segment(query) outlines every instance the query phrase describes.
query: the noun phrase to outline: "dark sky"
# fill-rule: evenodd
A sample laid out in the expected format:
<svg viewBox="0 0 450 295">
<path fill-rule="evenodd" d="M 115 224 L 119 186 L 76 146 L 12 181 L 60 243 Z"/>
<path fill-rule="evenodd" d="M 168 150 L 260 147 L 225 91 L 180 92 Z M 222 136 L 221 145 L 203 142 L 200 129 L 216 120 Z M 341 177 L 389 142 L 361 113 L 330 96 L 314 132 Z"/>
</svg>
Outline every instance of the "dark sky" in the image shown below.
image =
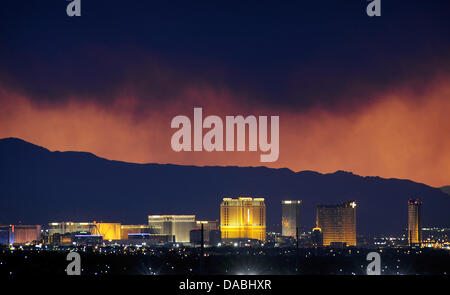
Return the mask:
<svg viewBox="0 0 450 295">
<path fill-rule="evenodd" d="M 382 0 L 381 17 L 366 16 L 366 0 L 279 1 L 118 1 L 82 0 L 81 17 L 67 17 L 65 0 L 3 0 L 0 9 L 0 137 L 18 137 L 54 150 L 84 150 L 106 158 L 136 162 L 150 162 L 198 165 L 261 165 L 257 154 L 237 153 L 174 153 L 170 147 L 170 119 L 179 114 L 192 115 L 193 107 L 202 106 L 206 114 L 235 115 L 263 114 L 280 116 L 280 159 L 268 166 L 324 172 L 347 170 L 363 175 L 407 178 L 438 186 L 450 183 L 450 37 L 450 1 Z"/>
<path fill-rule="evenodd" d="M 378 89 L 413 81 L 418 91 L 436 75 L 449 72 L 450 37 L 450 1 L 382 1 L 382 16 L 369 18 L 365 12 L 367 0 L 323 1 L 119 1 L 82 0 L 82 16 L 69 18 L 65 12 L 67 1 L 59 0 L 33 1 L 2 1 L 0 16 L 0 77 L 3 87 L 10 87 L 36 99 L 60 101 L 76 94 L 108 103 L 119 90 L 128 89 L 144 100 L 168 100 L 175 96 L 180 89 L 191 84 L 205 84 L 227 88 L 260 104 L 275 104 L 279 107 L 298 108 L 318 104 L 331 107 L 346 99 L 362 101 L 371 98 Z"/>
</svg>

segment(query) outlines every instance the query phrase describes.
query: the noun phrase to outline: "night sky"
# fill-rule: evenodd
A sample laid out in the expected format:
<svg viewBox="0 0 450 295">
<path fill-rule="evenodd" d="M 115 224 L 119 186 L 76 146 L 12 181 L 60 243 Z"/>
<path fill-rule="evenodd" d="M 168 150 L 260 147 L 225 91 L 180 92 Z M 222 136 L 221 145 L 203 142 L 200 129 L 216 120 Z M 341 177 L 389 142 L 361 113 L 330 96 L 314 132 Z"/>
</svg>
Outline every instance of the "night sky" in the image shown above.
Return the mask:
<svg viewBox="0 0 450 295">
<path fill-rule="evenodd" d="M 410 179 L 435 186 L 450 185 L 450 1 L 382 1 L 382 17 L 368 17 L 365 12 L 368 2 L 363 0 L 312 1 L 116 1 L 82 0 L 82 17 L 67 17 L 65 0 L 6 0 L 0 9 L 0 137 L 18 137 L 53 150 L 73 150 L 88 151 L 110 159 L 144 163 L 148 162 L 199 165 L 220 165 L 259 166 L 259 152 L 186 152 L 176 153 L 169 147 L 173 131 L 170 127 L 171 118 L 181 114 L 193 117 L 193 107 L 203 107 L 204 115 L 280 115 L 280 156 L 278 162 L 268 163 L 268 167 L 287 167 L 295 171 L 312 170 L 323 172 L 346 170 L 357 174 Z"/>
</svg>

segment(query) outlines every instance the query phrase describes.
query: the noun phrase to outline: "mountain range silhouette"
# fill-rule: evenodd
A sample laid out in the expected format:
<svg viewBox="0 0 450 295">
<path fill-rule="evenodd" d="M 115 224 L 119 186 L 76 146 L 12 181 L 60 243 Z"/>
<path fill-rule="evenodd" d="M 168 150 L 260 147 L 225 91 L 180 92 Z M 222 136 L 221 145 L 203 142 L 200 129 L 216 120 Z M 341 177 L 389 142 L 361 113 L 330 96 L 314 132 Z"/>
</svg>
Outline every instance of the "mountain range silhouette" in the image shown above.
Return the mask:
<svg viewBox="0 0 450 295">
<path fill-rule="evenodd" d="M 109 160 L 84 152 L 53 152 L 17 138 L 0 139 L 0 224 L 46 224 L 53 221 L 92 221 L 121 222 L 125 224 L 146 224 L 148 214 L 195 214 L 198 219 L 216 220 L 220 218 L 219 206 L 223 197 L 237 197 L 241 196 L 264 197 L 266 201 L 268 230 L 281 230 L 281 200 L 302 199 L 302 222 L 306 231 L 315 226 L 315 209 L 317 204 L 335 204 L 350 200 L 357 200 L 357 232 L 364 234 L 377 234 L 400 233 L 407 227 L 407 199 L 418 198 L 423 201 L 423 226 L 450 227 L 450 197 L 439 189 L 408 180 L 362 177 L 346 171 L 325 174 L 309 171 L 295 172 L 285 168 L 277 169 L 262 167 L 207 166 L 203 167 L 166 164 L 136 164 Z"/>
</svg>

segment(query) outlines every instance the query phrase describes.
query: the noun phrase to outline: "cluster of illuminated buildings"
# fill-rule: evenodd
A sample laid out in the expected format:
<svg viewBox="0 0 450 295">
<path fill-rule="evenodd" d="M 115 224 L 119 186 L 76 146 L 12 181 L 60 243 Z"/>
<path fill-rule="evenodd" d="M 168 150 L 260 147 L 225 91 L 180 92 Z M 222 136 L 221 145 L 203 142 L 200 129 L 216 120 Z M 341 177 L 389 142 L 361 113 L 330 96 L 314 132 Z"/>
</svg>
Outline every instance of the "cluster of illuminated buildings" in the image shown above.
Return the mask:
<svg viewBox="0 0 450 295">
<path fill-rule="evenodd" d="M 220 221 L 197 220 L 195 215 L 149 215 L 147 224 L 129 225 L 118 223 L 92 222 L 52 222 L 43 228 L 39 225 L 12 225 L 0 226 L 0 244 L 14 244 L 41 243 L 49 245 L 89 245 L 111 243 L 124 245 L 128 244 L 155 245 L 178 243 L 195 245 L 199 244 L 214 245 L 231 244 L 236 246 L 253 244 L 262 245 L 266 242 L 266 206 L 263 198 L 240 197 L 236 199 L 230 198 L 224 198 L 220 206 Z M 316 226 L 309 235 L 313 247 L 326 246 L 336 247 L 357 246 L 356 225 L 356 201 L 349 201 L 341 204 L 331 205 L 316 205 Z M 281 202 L 282 212 L 282 230 L 280 239 L 290 239 L 298 242 L 300 236 L 302 200 L 285 200 Z M 428 246 L 422 237 L 422 202 L 416 200 L 408 200 L 408 223 L 407 238 L 409 246 Z"/>
</svg>

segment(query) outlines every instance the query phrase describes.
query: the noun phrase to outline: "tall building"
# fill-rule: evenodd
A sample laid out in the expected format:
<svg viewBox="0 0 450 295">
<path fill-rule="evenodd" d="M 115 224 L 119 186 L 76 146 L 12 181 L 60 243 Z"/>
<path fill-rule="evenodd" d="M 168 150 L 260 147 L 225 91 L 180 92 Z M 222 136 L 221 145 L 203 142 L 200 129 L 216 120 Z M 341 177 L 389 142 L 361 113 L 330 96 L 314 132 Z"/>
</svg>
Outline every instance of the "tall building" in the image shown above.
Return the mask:
<svg viewBox="0 0 450 295">
<path fill-rule="evenodd" d="M 348 246 L 356 246 L 356 201 L 349 201 L 344 203 L 336 205 L 318 205 L 316 213 L 316 226 L 322 230 L 323 246 L 337 245 L 339 244 L 343 245 L 344 243 Z"/>
<path fill-rule="evenodd" d="M 222 239 L 253 239 L 265 241 L 266 237 L 266 206 L 263 198 L 247 198 L 241 197 L 237 199 L 227 198 L 223 198 L 223 201 L 220 206 L 220 227 Z"/>
<path fill-rule="evenodd" d="M 301 206 L 302 200 L 282 200 L 282 236 L 288 236 L 296 238 L 297 228 L 300 232 L 301 224 Z"/>
<path fill-rule="evenodd" d="M 409 199 L 408 202 L 408 241 L 410 245 L 416 244 L 420 244 L 422 241 L 422 202 L 418 199 Z"/>
<path fill-rule="evenodd" d="M 190 231 L 196 227 L 195 215 L 148 215 L 148 223 L 151 230 L 160 235 L 165 235 L 174 236 L 176 242 L 190 242 Z"/>
</svg>

